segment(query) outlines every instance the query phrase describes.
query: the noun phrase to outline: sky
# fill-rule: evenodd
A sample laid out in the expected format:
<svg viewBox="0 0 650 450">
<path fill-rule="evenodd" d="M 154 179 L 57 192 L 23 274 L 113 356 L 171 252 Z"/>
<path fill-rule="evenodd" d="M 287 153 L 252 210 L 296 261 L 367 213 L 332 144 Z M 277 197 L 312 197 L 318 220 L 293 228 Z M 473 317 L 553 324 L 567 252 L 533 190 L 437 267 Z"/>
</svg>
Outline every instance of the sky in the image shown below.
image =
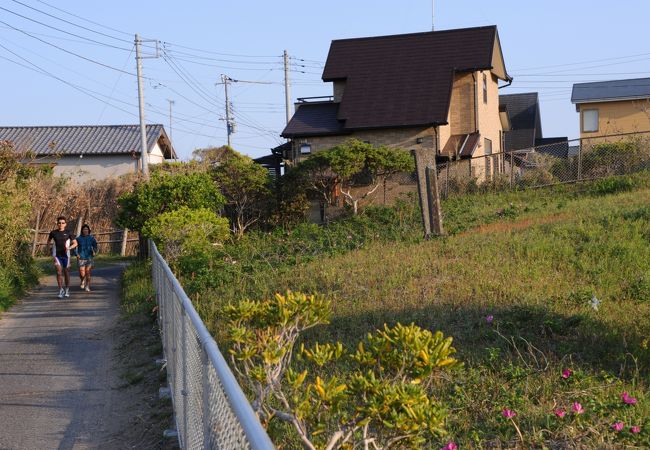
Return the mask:
<svg viewBox="0 0 650 450">
<path fill-rule="evenodd" d="M 320 79 L 331 41 L 337 39 L 430 31 L 432 26 L 432 2 L 428 0 L 330 0 L 326 2 L 287 0 L 265 1 L 153 1 L 114 0 L 107 3 L 73 0 L 0 0 L 0 126 L 90 125 L 138 124 L 138 105 L 134 37 L 137 32 L 143 40 L 143 68 L 146 123 L 162 123 L 170 135 L 170 109 L 171 105 L 171 139 L 180 159 L 191 159 L 193 149 L 226 144 L 224 85 L 219 83 L 223 74 L 236 81 L 228 86 L 236 130 L 232 137 L 233 148 L 254 158 L 265 154 L 284 141 L 279 135 L 285 124 L 283 50 L 289 53 L 292 104 L 299 97 L 332 95 L 331 84 Z M 497 25 L 507 70 L 515 81 L 503 93 L 539 92 L 544 136 L 579 137 L 578 115 L 570 101 L 571 85 L 577 82 L 650 77 L 650 47 L 644 37 L 650 6 L 648 0 L 575 0 L 517 1 L 439 0 L 435 1 L 435 30 L 491 25 Z"/>
</svg>

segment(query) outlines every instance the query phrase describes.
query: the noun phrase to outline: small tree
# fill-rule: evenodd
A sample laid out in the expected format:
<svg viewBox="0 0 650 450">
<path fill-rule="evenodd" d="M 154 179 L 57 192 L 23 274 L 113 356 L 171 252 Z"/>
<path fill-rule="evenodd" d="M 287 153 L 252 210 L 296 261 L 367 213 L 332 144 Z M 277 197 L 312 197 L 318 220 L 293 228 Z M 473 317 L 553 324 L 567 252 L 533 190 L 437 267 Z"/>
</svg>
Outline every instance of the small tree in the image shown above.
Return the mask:
<svg viewBox="0 0 650 450">
<path fill-rule="evenodd" d="M 247 228 L 260 220 L 263 216 L 269 212 L 269 204 L 271 199 L 270 178 L 267 170 L 260 165 L 255 163 L 251 158 L 241 155 L 233 151 L 233 155 L 224 159 L 214 167 L 212 174 L 220 188 L 232 213 L 232 226 L 236 236 L 240 239 Z"/>
<path fill-rule="evenodd" d="M 228 220 L 218 216 L 212 211 L 206 208 L 190 209 L 186 205 L 175 210 L 168 211 L 146 221 L 142 230 L 143 236 L 153 238 L 161 247 L 161 251 L 171 263 L 180 257 L 190 254 L 199 255 L 207 254 L 214 245 L 221 243 L 229 237 Z"/>
<path fill-rule="evenodd" d="M 225 200 L 210 176 L 206 173 L 172 174 L 161 172 L 153 172 L 150 181 L 141 181 L 135 185 L 133 191 L 121 195 L 118 200 L 120 207 L 116 221 L 118 225 L 134 230 L 141 231 L 146 221 L 168 211 L 172 211 L 186 206 L 192 209 L 205 208 L 218 213 L 224 205 Z"/>
<path fill-rule="evenodd" d="M 326 204 L 332 204 L 332 196 L 338 185 L 347 205 L 351 206 L 354 214 L 358 213 L 359 202 L 365 199 L 376 191 L 391 175 L 401 172 L 409 172 L 414 170 L 414 161 L 408 152 L 400 149 L 383 146 L 376 147 L 370 144 L 353 139 L 332 148 L 316 153 L 303 162 L 298 164 L 297 169 L 303 172 L 311 190 L 318 193 Z"/>
<path fill-rule="evenodd" d="M 293 349 L 301 332 L 328 321 L 329 303 L 321 297 L 290 292 L 262 301 L 245 301 L 227 308 L 226 314 L 231 345 L 230 353 L 233 367 L 253 394 L 253 408 L 264 423 L 277 419 L 292 425 L 306 449 L 368 448 L 421 447 L 444 433 L 445 409 L 432 398 L 431 387 L 442 371 L 462 366 L 453 356 L 455 350 L 450 337 L 444 337 L 441 332 L 432 333 L 414 325 L 404 326 L 400 324 L 369 334 L 365 342 L 359 343 L 356 351 L 349 356 L 342 343 L 316 344 L 309 348 L 301 347 L 299 369 L 293 363 Z M 348 370 L 342 373 L 331 366 L 344 364 Z"/>
</svg>

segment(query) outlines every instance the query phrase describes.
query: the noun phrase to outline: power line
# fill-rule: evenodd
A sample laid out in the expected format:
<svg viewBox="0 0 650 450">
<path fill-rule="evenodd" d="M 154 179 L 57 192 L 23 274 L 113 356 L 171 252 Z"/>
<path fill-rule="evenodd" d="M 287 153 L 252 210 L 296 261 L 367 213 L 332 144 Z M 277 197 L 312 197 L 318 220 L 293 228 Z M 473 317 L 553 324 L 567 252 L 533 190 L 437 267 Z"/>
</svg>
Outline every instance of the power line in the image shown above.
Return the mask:
<svg viewBox="0 0 650 450">
<path fill-rule="evenodd" d="M 130 41 L 125 39 L 120 38 L 86 27 L 59 17 L 48 13 L 39 9 L 26 4 L 20 1 L 16 0 L 10 0 L 25 7 L 31 9 L 47 16 L 63 22 L 91 32 L 119 41 L 124 42 L 130 43 Z"/>
<path fill-rule="evenodd" d="M 125 51 L 130 51 L 130 49 L 116 46 L 99 41 L 80 35 L 66 31 L 39 21 L 28 17 L 5 8 L 0 6 L 0 9 L 27 20 L 38 24 L 75 37 L 79 38 L 101 45 L 108 47 Z M 5 23 L 9 27 L 22 32 L 27 33 L 12 26 Z"/>
<path fill-rule="evenodd" d="M 100 62 L 76 53 L 68 50 L 32 35 L 31 34 L 13 26 L 5 22 L 0 20 L 0 23 L 41 42 L 46 44 L 66 53 L 70 54 L 79 58 L 112 70 L 130 75 L 135 77 L 135 74 Z M 5 8 L 0 7 L 1 10 Z"/>
<path fill-rule="evenodd" d="M 42 0 L 35 0 L 48 6 L 53 9 L 60 11 L 71 16 L 85 21 L 109 30 L 117 32 L 129 36 L 133 36 L 133 33 L 128 32 L 116 29 L 94 21 L 82 17 L 65 10 L 61 9 Z"/>
</svg>

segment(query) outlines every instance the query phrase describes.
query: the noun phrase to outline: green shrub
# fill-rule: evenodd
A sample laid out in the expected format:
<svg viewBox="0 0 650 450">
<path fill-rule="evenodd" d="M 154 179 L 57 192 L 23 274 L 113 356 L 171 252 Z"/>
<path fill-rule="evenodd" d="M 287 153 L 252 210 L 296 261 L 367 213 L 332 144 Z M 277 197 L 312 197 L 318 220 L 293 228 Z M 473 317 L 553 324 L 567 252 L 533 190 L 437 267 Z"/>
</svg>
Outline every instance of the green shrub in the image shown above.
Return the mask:
<svg viewBox="0 0 650 450">
<path fill-rule="evenodd" d="M 143 236 L 151 238 L 160 245 L 160 249 L 168 261 L 174 261 L 183 255 L 204 255 L 210 252 L 215 245 L 223 243 L 229 236 L 228 220 L 218 216 L 212 211 L 205 208 L 191 209 L 185 205 L 177 209 L 163 213 L 145 222 L 142 230 Z"/>
<path fill-rule="evenodd" d="M 598 180 L 589 186 L 589 191 L 595 195 L 603 195 L 612 194 L 618 192 L 625 192 L 634 189 L 637 185 L 636 181 L 632 177 L 626 176 L 621 177 L 610 177 Z"/>
<path fill-rule="evenodd" d="M 207 173 L 183 173 L 173 174 L 162 172 L 154 172 L 149 181 L 141 181 L 135 186 L 133 191 L 122 195 L 118 200 L 120 207 L 116 222 L 120 226 L 134 230 L 141 231 L 146 221 L 163 213 L 185 207 L 193 209 L 203 208 L 217 212 L 221 210 L 225 203 L 225 199 L 211 178 Z"/>
<path fill-rule="evenodd" d="M 340 342 L 302 346 L 296 359 L 293 354 L 295 343 L 304 331 L 329 321 L 330 303 L 321 296 L 287 292 L 262 301 L 245 300 L 227 308 L 226 315 L 232 365 L 253 396 L 252 405 L 264 424 L 278 419 L 291 424 L 305 448 L 327 448 L 368 447 L 371 443 L 378 448 L 417 448 L 432 443 L 445 434 L 446 409 L 432 396 L 430 388 L 434 379 L 442 379 L 443 372 L 463 366 L 453 355 L 452 338 L 443 336 L 440 331 L 433 333 L 413 324 L 406 326 L 399 324 L 368 334 L 367 338 L 356 346 L 357 351 L 349 355 L 345 346 Z M 349 373 L 338 373 L 331 368 L 333 364 L 345 362 L 349 367 Z"/>
</svg>

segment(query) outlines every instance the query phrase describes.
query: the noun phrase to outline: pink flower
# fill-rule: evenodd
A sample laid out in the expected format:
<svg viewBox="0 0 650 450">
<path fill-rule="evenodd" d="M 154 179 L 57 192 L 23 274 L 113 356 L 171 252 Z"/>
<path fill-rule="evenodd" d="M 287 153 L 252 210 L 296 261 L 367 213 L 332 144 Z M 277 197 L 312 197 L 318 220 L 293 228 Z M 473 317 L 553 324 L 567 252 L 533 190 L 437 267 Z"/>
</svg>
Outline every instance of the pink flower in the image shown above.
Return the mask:
<svg viewBox="0 0 650 450">
<path fill-rule="evenodd" d="M 562 378 L 567 379 L 572 375 L 572 370 L 567 368 L 562 371 Z"/>
<path fill-rule="evenodd" d="M 485 317 L 485 321 L 489 324 L 493 322 L 494 318 L 494 316 L 492 315 L 488 315 Z"/>
<path fill-rule="evenodd" d="M 458 448 L 458 447 L 455 442 L 451 441 L 439 450 L 457 450 Z"/>
<path fill-rule="evenodd" d="M 630 432 L 633 433 L 640 433 L 641 429 L 641 427 L 639 426 L 633 426 L 630 428 Z"/>
<path fill-rule="evenodd" d="M 618 432 L 623 430 L 624 426 L 624 423 L 620 421 L 618 421 L 611 425 L 611 427 L 613 430 Z"/>
<path fill-rule="evenodd" d="M 504 417 L 508 419 L 512 418 L 516 416 L 516 412 L 507 408 L 502 411 L 503 418 Z"/>
<path fill-rule="evenodd" d="M 583 406 L 578 402 L 574 402 L 572 405 L 572 411 L 576 414 L 581 414 L 585 412 Z"/>
<path fill-rule="evenodd" d="M 626 404 L 633 405 L 634 405 L 637 403 L 637 399 L 633 397 L 629 396 L 627 392 L 623 392 L 621 396 L 622 401 Z"/>
<path fill-rule="evenodd" d="M 565 417 L 566 413 L 567 412 L 563 409 L 559 408 L 559 409 L 554 410 L 554 414 L 558 417 L 561 418 Z"/>
</svg>

